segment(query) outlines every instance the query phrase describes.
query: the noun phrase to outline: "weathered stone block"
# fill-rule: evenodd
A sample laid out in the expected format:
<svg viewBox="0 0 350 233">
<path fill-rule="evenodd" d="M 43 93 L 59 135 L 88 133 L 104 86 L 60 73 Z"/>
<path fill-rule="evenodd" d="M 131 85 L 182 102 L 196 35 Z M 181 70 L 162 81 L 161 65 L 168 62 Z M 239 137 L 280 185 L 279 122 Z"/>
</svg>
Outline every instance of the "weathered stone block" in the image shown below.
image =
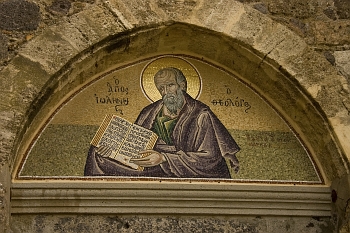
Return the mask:
<svg viewBox="0 0 350 233">
<path fill-rule="evenodd" d="M 284 26 L 277 23 L 267 18 L 262 14 L 247 7 L 246 7 L 245 12 L 240 18 L 232 27 L 229 34 L 234 37 L 248 44 L 252 44 L 255 50 L 262 52 L 261 56 L 263 57 L 268 55 L 269 58 L 280 63 L 288 58 L 288 57 L 300 54 L 306 46 L 306 43 Z"/>
<path fill-rule="evenodd" d="M 349 31 L 350 25 L 350 21 L 314 21 L 312 28 L 313 32 L 315 36 L 315 43 L 320 45 L 325 44 L 341 45 L 348 44 L 350 43 Z"/>
<path fill-rule="evenodd" d="M 327 8 L 323 10 L 323 13 L 329 18 L 335 20 L 337 19 L 337 15 L 335 9 L 334 9 L 331 7 L 327 7 Z"/>
<path fill-rule="evenodd" d="M 233 1 L 227 0 L 222 1 L 206 1 L 202 2 L 202 4 L 198 6 L 194 17 L 191 19 L 198 24 L 219 32 L 224 32 L 228 33 L 231 28 L 240 18 L 245 11 L 243 4 Z M 231 7 L 227 7 L 228 4 Z"/>
<path fill-rule="evenodd" d="M 65 40 L 59 32 L 51 30 L 46 30 L 43 34 L 35 38 L 22 49 L 21 48 L 20 54 L 34 62 L 40 63 L 44 70 L 51 75 L 55 73 L 65 64 L 69 61 L 69 59 L 77 53 L 77 50 L 71 45 L 69 41 Z M 47 59 L 48 56 L 51 59 Z M 42 42 L 45 41 L 45 43 Z"/>
<path fill-rule="evenodd" d="M 254 4 L 253 7 L 255 9 L 259 11 L 264 14 L 268 14 L 269 13 L 267 5 L 264 3 L 259 2 L 259 3 Z"/>
<path fill-rule="evenodd" d="M 47 7 L 48 10 L 54 14 L 60 14 L 64 15 L 68 14 L 68 13 L 70 9 L 72 4 L 71 3 L 69 0 L 54 0 L 51 5 Z"/>
<path fill-rule="evenodd" d="M 137 25 L 140 26 L 152 24 L 161 21 L 167 21 L 169 18 L 167 14 L 158 8 L 158 6 L 152 1 L 143 1 L 131 0 L 127 2 L 120 0 L 103 0 L 104 5 L 109 8 L 112 13 L 119 19 L 121 23 L 126 29 L 130 29 Z"/>
<path fill-rule="evenodd" d="M 337 9 L 337 14 L 338 14 L 340 19 L 350 19 L 350 5 L 348 0 L 334 0 L 334 4 Z"/>
<path fill-rule="evenodd" d="M 272 14 L 278 14 L 287 16 L 291 16 L 299 18 L 307 18 L 314 15 L 316 13 L 318 4 L 319 4 L 317 0 L 306 1 L 302 0 L 284 1 L 279 1 L 269 0 L 268 6 L 269 10 Z"/>
<path fill-rule="evenodd" d="M 184 0 L 180 1 L 166 0 L 155 0 L 155 5 L 167 15 L 171 20 L 182 21 L 188 18 L 189 19 L 192 15 L 195 10 L 196 12 L 196 7 L 197 7 L 201 4 L 200 1 L 196 0 Z"/>
<path fill-rule="evenodd" d="M 232 218 L 200 216 L 112 216 L 90 215 L 13 215 L 12 230 L 14 233 L 49 232 L 53 231 L 58 232 L 130 232 L 198 232 L 234 232 L 265 233 L 296 232 L 303 233 L 332 232 L 333 228 L 329 218 L 310 218 L 306 217 L 302 218 L 274 217 L 238 217 Z"/>
<path fill-rule="evenodd" d="M 47 73 L 52 74 L 56 73 L 60 69 L 73 57 L 90 45 L 97 42 L 110 35 L 121 31 L 120 25 L 118 23 L 116 18 L 105 9 L 98 6 L 95 6 L 84 12 L 71 16 L 70 23 L 62 20 L 50 29 L 46 30 L 39 36 L 31 40 L 20 52 L 21 55 L 35 62 L 40 63 L 43 68 Z M 44 39 L 46 43 L 42 43 Z M 48 55 L 51 59 L 47 59 Z"/>
<path fill-rule="evenodd" d="M 11 160 L 10 156 L 16 132 L 15 128 L 13 128 L 12 123 L 14 120 L 14 112 L 8 111 L 0 111 L 0 148 L 1 146 L 0 155 L 0 167 L 2 166 L 6 166 L 6 163 L 10 162 Z M 0 179 L 1 183 L 2 179 Z"/>
<path fill-rule="evenodd" d="M 334 54 L 336 67 L 340 70 L 343 75 L 346 76 L 349 81 L 350 81 L 350 50 L 345 50 L 347 51 L 335 51 Z"/>
<path fill-rule="evenodd" d="M 8 45 L 8 39 L 5 35 L 0 32 L 0 62 L 3 61 L 7 60 L 8 58 L 8 48 L 7 43 Z"/>
<path fill-rule="evenodd" d="M 38 26 L 40 21 L 41 15 L 40 17 L 39 7 L 35 3 L 19 0 L 9 0 L 0 3 L 0 28 L 7 30 L 35 30 Z"/>
<path fill-rule="evenodd" d="M 105 8 L 100 6 L 95 6 L 87 9 L 77 14 L 73 15 L 69 17 L 69 23 L 66 22 L 61 24 L 57 29 L 62 35 L 66 38 L 76 47 L 80 49 L 87 48 L 85 46 L 94 44 L 110 35 L 113 35 L 123 31 L 124 29 L 118 18 L 114 16 L 112 12 Z M 67 26 L 69 27 L 70 33 L 65 32 Z"/>
</svg>

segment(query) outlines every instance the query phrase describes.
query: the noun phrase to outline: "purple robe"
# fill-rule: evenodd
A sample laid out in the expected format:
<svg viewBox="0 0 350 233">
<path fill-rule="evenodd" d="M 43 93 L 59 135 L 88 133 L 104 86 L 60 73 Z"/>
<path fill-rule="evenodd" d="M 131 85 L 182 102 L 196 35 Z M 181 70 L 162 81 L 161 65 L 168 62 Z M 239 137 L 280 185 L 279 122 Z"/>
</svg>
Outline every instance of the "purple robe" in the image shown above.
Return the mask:
<svg viewBox="0 0 350 233">
<path fill-rule="evenodd" d="M 233 170 L 237 172 L 239 168 L 239 164 L 235 155 L 240 149 L 232 137 L 224 126 L 210 109 L 208 106 L 199 101 L 195 100 L 185 93 L 185 104 L 180 113 L 175 127 L 172 133 L 172 137 L 173 145 L 168 145 L 161 139 L 157 140 L 154 150 L 162 153 L 165 157 L 166 161 L 157 166 L 147 167 L 142 171 L 138 171 L 127 167 L 114 160 L 100 156 L 96 151 L 96 147 L 91 146 L 88 155 L 84 174 L 87 176 L 111 176 L 156 177 L 198 178 L 230 178 L 230 173 L 224 157 L 229 158 L 230 164 Z M 143 109 L 137 119 L 135 123 L 148 129 L 151 129 L 158 113 L 163 108 L 163 101 L 159 100 Z"/>
</svg>

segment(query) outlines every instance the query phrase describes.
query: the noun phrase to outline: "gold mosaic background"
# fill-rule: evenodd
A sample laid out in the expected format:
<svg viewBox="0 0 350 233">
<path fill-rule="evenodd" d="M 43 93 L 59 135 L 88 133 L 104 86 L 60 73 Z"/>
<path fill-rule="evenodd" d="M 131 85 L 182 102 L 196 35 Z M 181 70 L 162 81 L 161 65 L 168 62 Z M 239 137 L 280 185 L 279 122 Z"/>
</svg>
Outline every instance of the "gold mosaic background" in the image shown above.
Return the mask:
<svg viewBox="0 0 350 233">
<path fill-rule="evenodd" d="M 296 182 L 300 181 L 313 182 L 320 182 L 319 178 L 312 162 L 303 146 L 280 116 L 257 94 L 251 89 L 232 75 L 224 71 L 199 60 L 191 58 L 181 58 L 167 57 L 152 61 L 146 61 L 131 65 L 127 68 L 117 69 L 109 74 L 102 77 L 68 101 L 56 114 L 37 140 L 26 159 L 18 177 L 48 177 L 83 176 L 85 161 L 90 142 L 106 114 L 115 114 L 133 122 L 141 110 L 153 100 L 159 97 L 150 90 L 154 91 L 152 75 L 166 64 L 180 68 L 184 68 L 186 76 L 189 76 L 189 94 L 208 105 L 230 132 L 241 148 L 237 156 L 240 162 L 241 170 L 233 179 L 248 181 L 254 181 L 258 180 L 269 181 Z M 144 70 L 146 75 L 142 76 Z"/>
</svg>

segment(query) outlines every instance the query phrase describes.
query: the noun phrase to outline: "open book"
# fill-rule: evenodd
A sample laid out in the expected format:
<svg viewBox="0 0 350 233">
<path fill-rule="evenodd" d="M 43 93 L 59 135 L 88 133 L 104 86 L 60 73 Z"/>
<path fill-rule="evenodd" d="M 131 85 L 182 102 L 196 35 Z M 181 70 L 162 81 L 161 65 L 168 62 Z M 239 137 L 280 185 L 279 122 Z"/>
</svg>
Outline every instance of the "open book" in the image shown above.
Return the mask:
<svg viewBox="0 0 350 233">
<path fill-rule="evenodd" d="M 147 129 L 132 123 L 122 118 L 112 114 L 108 114 L 103 121 L 91 142 L 91 145 L 96 146 L 97 150 L 100 155 L 114 159 L 127 166 L 137 170 L 143 170 L 143 168 L 129 161 L 132 158 L 141 158 L 139 151 L 143 151 L 149 149 L 153 149 L 158 137 L 153 131 Z"/>
</svg>

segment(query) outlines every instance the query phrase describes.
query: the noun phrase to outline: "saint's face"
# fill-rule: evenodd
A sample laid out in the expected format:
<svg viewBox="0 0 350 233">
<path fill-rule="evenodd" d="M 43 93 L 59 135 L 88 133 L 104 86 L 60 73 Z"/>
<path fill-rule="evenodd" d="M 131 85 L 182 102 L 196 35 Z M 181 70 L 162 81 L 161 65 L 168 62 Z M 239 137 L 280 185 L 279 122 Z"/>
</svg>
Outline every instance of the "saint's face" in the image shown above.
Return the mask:
<svg viewBox="0 0 350 233">
<path fill-rule="evenodd" d="M 155 84 L 162 97 L 163 97 L 166 95 L 171 94 L 176 95 L 176 94 L 180 88 L 179 84 L 177 82 L 174 74 L 172 73 L 168 73 L 168 74 L 162 77 L 157 77 L 155 80 Z"/>
<path fill-rule="evenodd" d="M 172 115 L 176 115 L 180 111 L 183 106 L 184 102 L 184 97 L 182 89 L 180 85 L 178 84 L 174 73 L 165 71 L 165 72 L 155 78 L 155 84 L 162 97 L 164 104 L 166 108 L 170 113 Z"/>
</svg>

